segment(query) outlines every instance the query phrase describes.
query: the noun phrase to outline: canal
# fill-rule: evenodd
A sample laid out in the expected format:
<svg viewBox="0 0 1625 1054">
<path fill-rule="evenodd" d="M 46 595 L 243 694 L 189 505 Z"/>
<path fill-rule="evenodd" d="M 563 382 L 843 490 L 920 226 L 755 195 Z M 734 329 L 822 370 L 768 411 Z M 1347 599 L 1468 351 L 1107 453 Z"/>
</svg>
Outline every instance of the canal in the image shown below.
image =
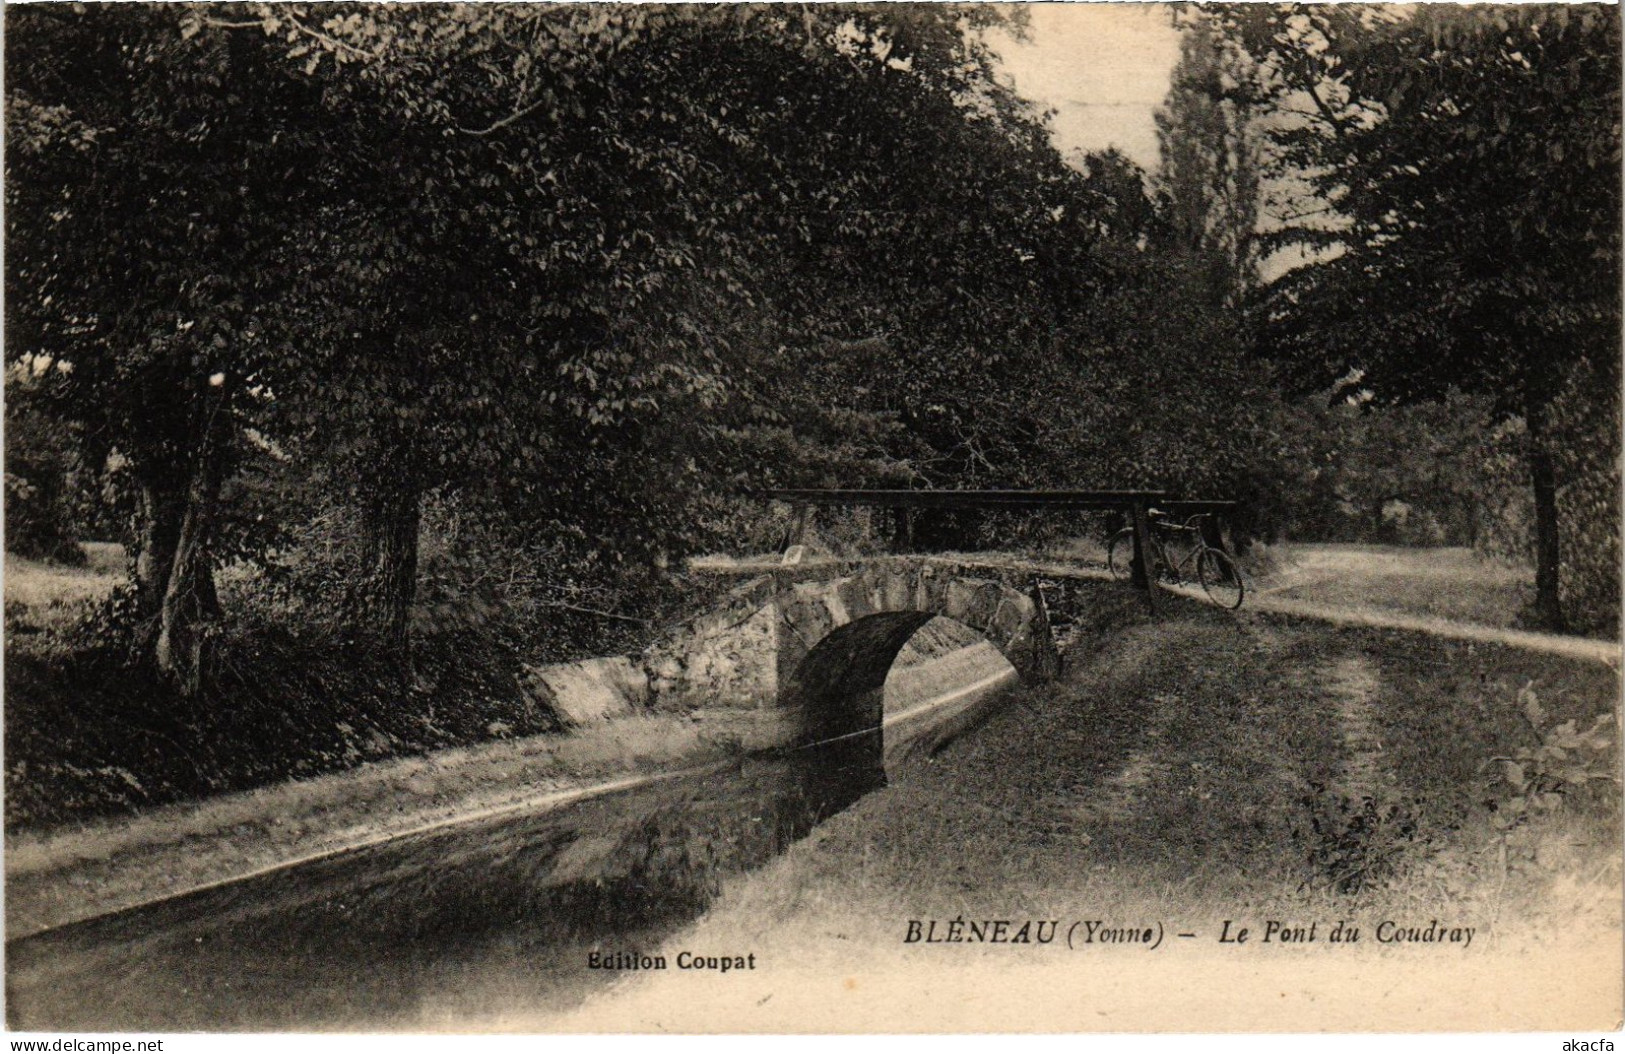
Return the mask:
<svg viewBox="0 0 1625 1054">
<path fill-rule="evenodd" d="M 801 750 L 756 755 L 586 798 L 533 814 L 505 815 L 417 834 L 51 930 L 7 943 L 7 1018 L 11 1029 L 33 1031 L 431 1030 L 445 1022 L 562 1012 L 622 975 L 591 964 L 652 954 L 666 938 L 703 912 L 728 876 L 765 864 L 826 819 L 886 783 L 888 767 L 977 720 L 1009 681 L 1007 668 L 924 700 L 888 701 L 886 730 Z"/>
</svg>

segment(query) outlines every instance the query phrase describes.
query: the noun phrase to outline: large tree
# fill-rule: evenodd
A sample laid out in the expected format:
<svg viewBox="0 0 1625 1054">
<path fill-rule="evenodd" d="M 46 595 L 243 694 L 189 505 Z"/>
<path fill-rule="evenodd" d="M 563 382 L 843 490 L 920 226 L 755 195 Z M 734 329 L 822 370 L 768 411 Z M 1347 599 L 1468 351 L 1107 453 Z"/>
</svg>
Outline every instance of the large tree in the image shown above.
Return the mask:
<svg viewBox="0 0 1625 1054">
<path fill-rule="evenodd" d="M 1259 93 L 1251 57 L 1220 30 L 1215 19 L 1199 9 L 1180 14 L 1181 57 L 1174 69 L 1167 101 L 1155 114 L 1161 163 L 1156 179 L 1175 247 L 1189 255 L 1191 267 L 1199 272 L 1212 302 L 1238 308 L 1257 281 L 1260 157 L 1261 135 L 1255 124 Z"/>
<path fill-rule="evenodd" d="M 305 116 L 318 100 L 317 86 L 288 77 L 267 77 L 252 40 L 183 40 L 173 10 L 131 5 L 94 12 L 65 5 L 7 12 L 7 359 L 53 363 L 37 387 L 60 419 L 80 424 L 93 463 L 115 448 L 127 459 L 139 492 L 141 512 L 134 563 L 137 606 L 160 666 L 193 688 L 216 602 L 209 553 L 221 486 L 239 449 L 241 415 L 252 390 L 295 369 L 310 369 L 311 346 L 284 346 L 269 338 L 267 327 L 302 265 L 303 216 L 317 214 L 336 188 L 322 179 L 324 157 L 344 148 Z"/>
<path fill-rule="evenodd" d="M 1357 385 L 1376 404 L 1440 399 L 1455 387 L 1492 398 L 1496 413 L 1525 421 L 1534 506 L 1538 619 L 1549 629 L 1565 625 L 1559 590 L 1559 478 L 1554 448 L 1554 406 L 1580 372 L 1602 378 L 1587 414 L 1606 416 L 1616 400 L 1620 309 L 1620 27 L 1618 9 L 1599 5 L 1400 8 L 1236 5 L 1224 13 L 1230 31 L 1251 50 L 1274 93 L 1274 145 L 1282 168 L 1308 184 L 1340 222 L 1292 225 L 1274 233 L 1277 243 L 1319 249 L 1320 257 L 1275 281 L 1268 290 L 1264 342 L 1289 360 L 1306 386 Z"/>
</svg>

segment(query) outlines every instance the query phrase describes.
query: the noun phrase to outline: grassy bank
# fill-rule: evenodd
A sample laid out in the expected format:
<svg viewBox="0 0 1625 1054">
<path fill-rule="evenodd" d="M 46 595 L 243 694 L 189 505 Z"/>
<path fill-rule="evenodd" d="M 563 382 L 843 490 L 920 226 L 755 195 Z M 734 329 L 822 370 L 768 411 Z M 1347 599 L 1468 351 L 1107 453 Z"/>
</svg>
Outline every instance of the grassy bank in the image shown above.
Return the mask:
<svg viewBox="0 0 1625 1054">
<path fill-rule="evenodd" d="M 127 582 L 123 552 L 117 545 L 88 545 L 85 567 L 62 567 L 7 555 L 5 583 L 5 824 L 8 835 L 135 814 L 178 803 L 355 769 L 363 764 L 563 731 L 559 716 L 527 689 L 527 666 L 640 648 L 651 626 L 563 612 L 527 622 L 454 620 L 416 634 L 410 669 L 366 640 L 264 599 L 246 602 L 241 594 L 269 590 L 264 578 L 239 567 L 220 574 L 224 616 L 199 695 L 186 699 L 144 663 L 132 662 L 127 633 L 115 629 L 116 590 Z"/>
<path fill-rule="evenodd" d="M 1130 627 L 1073 668 L 1063 685 L 1027 690 L 975 732 L 832 820 L 774 864 L 730 884 L 705 918 L 658 951 L 756 952 L 761 968 L 728 981 L 722 996 L 677 972 L 640 974 L 555 1027 L 794 1029 L 1293 1028 L 1424 1027 L 1458 1011 L 1472 1027 L 1609 1027 L 1618 1011 L 1619 785 L 1611 780 L 1563 787 L 1562 801 L 1503 830 L 1514 795 L 1495 782 L 1492 759 L 1540 744 L 1519 696 L 1532 682 L 1550 728 L 1615 710 L 1618 681 L 1608 668 L 1388 632 L 1223 617 L 1192 608 L 1167 622 Z M 909 944 L 910 919 L 1087 919 L 1197 934 L 1162 948 Z M 1386 919 L 1423 926 L 1431 919 L 1474 935 L 1472 945 L 1377 945 L 1373 928 Z M 1258 943 L 1268 920 L 1320 924 L 1316 943 Z M 1326 936 L 1338 919 L 1361 926 L 1364 944 L 1332 946 Z M 1219 943 L 1226 920 L 1254 931 L 1247 950 Z M 1616 736 L 1592 759 L 1611 772 L 1618 762 Z"/>
</svg>

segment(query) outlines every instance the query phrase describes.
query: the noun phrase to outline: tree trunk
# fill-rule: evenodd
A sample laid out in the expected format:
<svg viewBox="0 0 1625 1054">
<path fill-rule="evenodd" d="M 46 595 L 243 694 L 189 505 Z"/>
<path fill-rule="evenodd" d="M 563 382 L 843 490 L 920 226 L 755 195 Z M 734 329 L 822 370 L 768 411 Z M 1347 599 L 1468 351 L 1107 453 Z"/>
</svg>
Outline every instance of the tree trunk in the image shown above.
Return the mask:
<svg viewBox="0 0 1625 1054">
<path fill-rule="evenodd" d="M 367 618 L 386 652 L 407 670 L 410 657 L 410 618 L 415 595 L 418 560 L 418 538 L 421 519 L 421 496 L 417 487 L 404 482 L 397 486 L 388 486 L 373 496 L 368 511 L 370 537 L 367 562 L 369 572 Z"/>
<path fill-rule="evenodd" d="M 1535 528 L 1536 587 L 1535 610 L 1539 628 L 1552 632 L 1563 632 L 1566 627 L 1561 605 L 1559 575 L 1560 553 L 1556 468 L 1547 442 L 1544 398 L 1530 398 L 1526 414 L 1532 487 L 1534 496 Z"/>
<path fill-rule="evenodd" d="M 162 604 L 155 658 L 159 669 L 173 680 L 186 696 L 196 696 L 201 689 L 203 671 L 207 663 L 220 609 L 213 580 L 209 544 L 214 512 L 213 505 L 218 493 L 217 486 L 213 495 L 204 495 L 199 487 L 190 493 L 172 570 Z"/>
<path fill-rule="evenodd" d="M 202 687 L 202 675 L 213 639 L 220 610 L 213 579 L 210 545 L 231 431 L 224 390 L 216 388 L 205 395 L 201 437 L 185 494 L 183 511 L 159 611 L 159 629 L 154 655 L 158 668 L 188 696 L 196 695 Z"/>
<path fill-rule="evenodd" d="M 132 574 L 135 587 L 137 608 L 143 619 L 156 619 L 160 612 L 180 537 L 186 497 L 184 485 L 169 474 L 150 471 L 143 475 L 140 484 L 139 522 Z"/>
</svg>

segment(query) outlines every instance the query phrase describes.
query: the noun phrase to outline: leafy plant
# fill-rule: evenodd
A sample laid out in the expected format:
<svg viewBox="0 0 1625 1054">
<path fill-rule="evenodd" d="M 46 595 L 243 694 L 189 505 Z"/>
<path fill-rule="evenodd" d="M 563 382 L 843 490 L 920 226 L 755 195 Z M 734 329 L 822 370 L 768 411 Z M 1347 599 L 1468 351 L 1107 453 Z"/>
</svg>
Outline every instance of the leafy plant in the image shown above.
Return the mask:
<svg viewBox="0 0 1625 1054">
<path fill-rule="evenodd" d="M 1599 713 L 1588 730 L 1580 731 L 1577 721 L 1569 720 L 1547 727 L 1547 714 L 1530 682 L 1519 691 L 1520 710 L 1538 741 L 1535 745 L 1521 747 L 1508 756 L 1492 758 L 1481 767 L 1491 772 L 1490 785 L 1496 796 L 1491 802 L 1493 824 L 1503 835 L 1539 817 L 1559 812 L 1570 795 L 1596 781 L 1620 782 L 1610 757 L 1615 743 L 1613 714 Z"/>
<path fill-rule="evenodd" d="M 1412 799 L 1382 801 L 1372 795 L 1353 796 L 1328 792 L 1326 785 L 1315 782 L 1302 802 L 1307 811 L 1307 830 L 1296 830 L 1294 835 L 1309 842 L 1308 862 L 1313 872 L 1303 885 L 1313 887 L 1322 884 L 1346 896 L 1383 883 L 1400 873 L 1405 857 L 1419 839 L 1422 800 Z"/>
</svg>

